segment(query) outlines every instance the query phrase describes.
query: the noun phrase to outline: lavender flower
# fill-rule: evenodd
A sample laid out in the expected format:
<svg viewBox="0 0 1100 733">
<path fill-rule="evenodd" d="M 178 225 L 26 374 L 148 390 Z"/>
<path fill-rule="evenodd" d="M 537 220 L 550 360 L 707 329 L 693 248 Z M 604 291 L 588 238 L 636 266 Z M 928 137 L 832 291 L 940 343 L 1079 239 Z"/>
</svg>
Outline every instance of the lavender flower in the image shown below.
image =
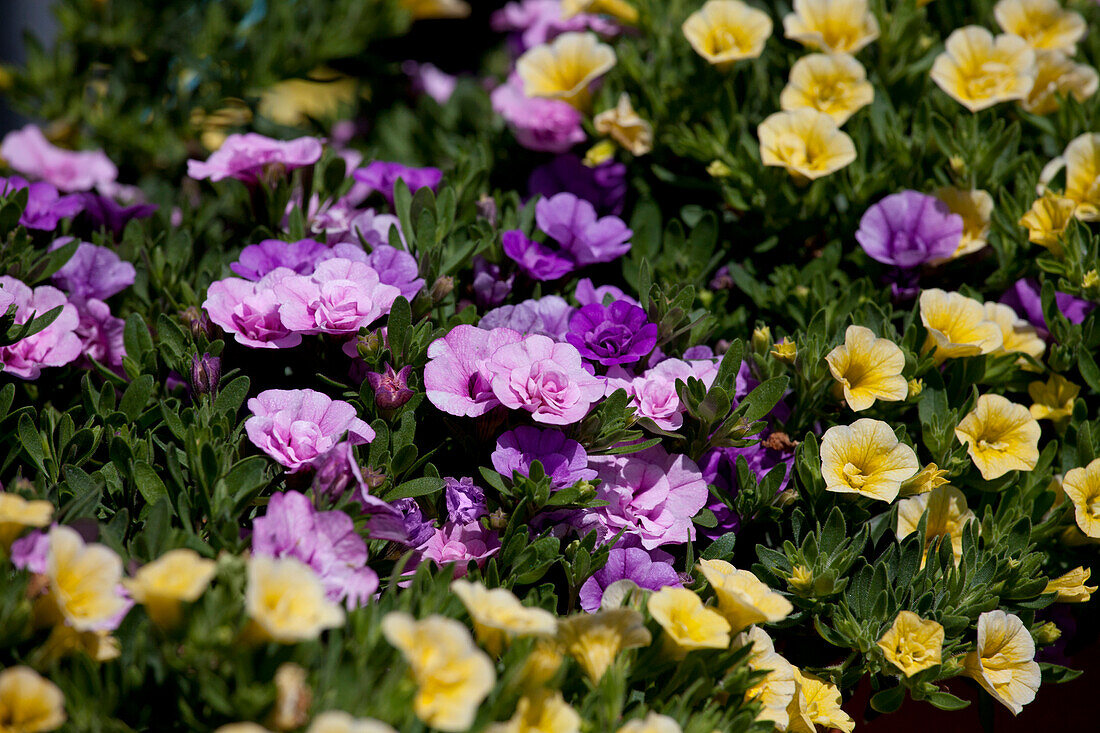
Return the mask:
<svg viewBox="0 0 1100 733">
<path fill-rule="evenodd" d="M 288 141 L 280 141 L 256 133 L 230 134 L 221 146 L 206 161 L 188 160 L 188 176 L 197 180 L 208 179 L 215 182 L 228 178 L 234 178 L 248 184 L 256 184 L 265 173 L 277 167 L 285 171 L 313 165 L 320 159 L 323 149 L 321 140 L 311 137 L 303 137 Z"/>
<path fill-rule="evenodd" d="M 337 257 L 320 263 L 311 275 L 290 275 L 274 282 L 273 289 L 279 301 L 279 317 L 286 328 L 294 332 L 314 334 L 321 333 L 344 335 L 353 334 L 387 313 L 400 291 L 396 288 L 381 282 L 377 271 L 363 263 Z"/>
<path fill-rule="evenodd" d="M 638 362 L 656 346 L 658 326 L 649 322 L 644 310 L 624 301 L 616 301 L 607 306 L 597 303 L 587 305 L 574 312 L 569 321 L 570 332 L 566 336 L 566 341 L 576 347 L 583 357 L 594 360 L 604 365 L 618 365 Z"/>
<path fill-rule="evenodd" d="M 76 194 L 81 203 L 84 215 L 88 218 L 94 228 L 105 228 L 117 235 L 121 234 L 128 222 L 134 219 L 143 219 L 151 216 L 159 209 L 157 205 L 144 202 L 139 188 L 113 184 L 106 186 L 101 184 L 98 192 L 85 192 Z M 128 201 L 120 202 L 116 200 L 115 196 L 126 197 Z"/>
<path fill-rule="evenodd" d="M 492 263 L 478 255 L 473 258 L 473 277 L 472 286 L 477 304 L 482 307 L 499 305 L 511 291 L 514 280 L 514 273 L 505 278 L 502 277 L 502 271 L 499 265 Z"/>
<path fill-rule="evenodd" d="M 364 168 L 354 171 L 353 176 L 355 180 L 382 194 L 389 204 L 393 205 L 394 188 L 398 180 L 403 180 L 412 193 L 424 186 L 436 191 L 442 177 L 442 172 L 436 168 L 416 168 L 393 162 L 375 161 Z"/>
<path fill-rule="evenodd" d="M 951 212 L 943 202 L 933 196 L 910 190 L 906 190 L 886 197 L 868 209 L 862 217 L 856 239 L 869 256 L 882 263 L 903 268 L 912 268 L 930 261 L 949 257 L 957 249 L 963 233 L 963 218 Z"/>
<path fill-rule="evenodd" d="M 619 26 L 608 18 L 596 14 L 578 13 L 568 18 L 564 17 L 561 0 L 518 0 L 509 3 L 492 15 L 491 22 L 494 31 L 512 33 L 510 40 L 516 53 L 521 53 L 529 48 L 546 43 L 564 32 L 591 30 L 606 36 L 618 34 Z"/>
<path fill-rule="evenodd" d="M 263 278 L 259 283 L 237 278 L 229 278 L 211 283 L 202 306 L 211 321 L 233 336 L 238 343 L 253 348 L 293 348 L 302 342 L 302 334 L 291 331 L 282 321 L 280 315 L 281 302 L 274 292 L 271 280 L 294 273 L 285 269 L 276 269 Z"/>
<path fill-rule="evenodd" d="M 529 477 L 531 464 L 535 461 L 540 462 L 554 489 L 559 489 L 573 485 L 579 481 L 590 481 L 596 478 L 596 471 L 588 468 L 588 455 L 579 442 L 569 439 L 560 430 L 521 426 L 499 435 L 491 460 L 496 471 L 509 479 L 516 473 Z"/>
<path fill-rule="evenodd" d="M 448 522 L 441 528 L 434 530 L 433 534 L 420 548 L 424 558 L 431 560 L 440 566 L 455 563 L 455 577 L 461 577 L 466 574 L 467 563 L 474 560 L 480 566 L 488 558 L 500 550 L 500 543 L 495 533 L 482 527 L 477 521 L 464 524 Z"/>
<path fill-rule="evenodd" d="M 559 155 L 552 161 L 535 169 L 529 178 L 528 185 L 530 194 L 550 198 L 562 192 L 569 192 L 589 202 L 602 214 L 618 214 L 622 212 L 627 189 L 626 178 L 627 169 L 624 164 L 612 161 L 590 168 L 585 165 L 579 157 L 571 154 Z"/>
<path fill-rule="evenodd" d="M 258 281 L 277 268 L 287 268 L 298 274 L 312 274 L 319 257 L 329 249 L 326 245 L 311 239 L 305 239 L 293 242 L 271 239 L 266 239 L 257 244 L 249 245 L 243 249 L 236 262 L 230 264 L 230 269 L 239 276 L 252 281 Z"/>
<path fill-rule="evenodd" d="M 507 328 L 525 334 L 537 334 L 547 336 L 557 341 L 563 341 L 568 328 L 569 319 L 574 310 L 562 297 L 554 295 L 548 295 L 540 299 L 524 301 L 518 304 L 502 306 L 486 313 L 478 324 L 481 329 Z"/>
<path fill-rule="evenodd" d="M 77 301 L 90 298 L 103 300 L 123 290 L 134 283 L 136 272 L 133 264 L 123 261 L 113 250 L 86 242 L 81 242 L 72 256 L 52 277 L 54 284 L 65 291 Z M 72 237 L 65 237 L 55 240 L 48 248 L 53 251 L 72 241 Z"/>
<path fill-rule="evenodd" d="M 464 524 L 474 522 L 487 514 L 487 507 L 484 492 L 481 488 L 475 485 L 472 478 L 464 477 L 457 479 L 446 476 L 444 488 L 445 501 L 449 519 L 453 523 Z"/>
<path fill-rule="evenodd" d="M 1010 306 L 1022 317 L 1029 321 L 1043 338 L 1049 338 L 1050 333 L 1042 311 L 1040 282 L 1033 278 L 1019 279 L 1013 286 L 1002 295 L 1000 302 Z M 1055 304 L 1068 321 L 1074 324 L 1081 324 L 1096 305 L 1090 302 L 1062 292 L 1055 292 Z"/>
<path fill-rule="evenodd" d="M 550 198 L 541 200 L 536 205 L 536 220 L 540 229 L 556 241 L 564 251 L 568 253 L 578 266 L 611 261 L 623 255 L 630 250 L 630 239 L 632 232 L 620 218 L 610 215 L 599 219 L 592 204 L 570 193 L 560 193 Z"/>
<path fill-rule="evenodd" d="M 18 222 L 26 228 L 47 231 L 55 230 L 61 219 L 70 218 L 81 212 L 83 205 L 81 198 L 77 195 L 61 196 L 54 185 L 43 182 L 29 183 L 18 175 L 7 178 L 0 177 L 0 198 L 9 196 L 22 189 L 28 189 L 28 202 Z"/>
<path fill-rule="evenodd" d="M 623 301 L 640 307 L 640 303 L 625 293 L 619 288 L 613 285 L 602 285 L 596 288 L 590 278 L 583 278 L 578 281 L 573 295 L 582 307 L 595 303 L 603 304 L 607 301 Z"/>
<path fill-rule="evenodd" d="M 544 245 L 529 239 L 520 230 L 510 230 L 503 234 L 502 243 L 504 253 L 517 264 L 520 270 L 534 280 L 541 281 L 555 280 L 571 272 L 576 266 L 572 258 L 564 256 Z"/>
<path fill-rule="evenodd" d="M 124 343 L 124 333 L 125 321 L 112 315 L 109 306 L 101 300 L 91 298 L 75 304 L 78 310 L 79 322 L 75 332 L 80 340 L 83 357 L 88 360 L 92 359 L 118 372 L 121 368 L 123 358 L 126 354 Z"/>
<path fill-rule="evenodd" d="M 592 614 L 600 609 L 605 590 L 614 583 L 624 580 L 631 581 L 640 588 L 655 591 L 666 586 L 682 587 L 682 581 L 671 564 L 672 556 L 660 550 L 647 551 L 638 547 L 616 547 L 610 550 L 606 565 L 587 579 L 579 591 L 579 598 L 581 609 Z"/>
<path fill-rule="evenodd" d="M 84 191 L 92 189 L 99 185 L 112 183 L 117 177 L 117 168 L 102 151 L 68 151 L 52 145 L 37 126 L 30 124 L 19 130 L 8 132 L 0 146 L 0 154 L 11 168 L 25 175 L 42 180 L 59 190 L 67 192 Z"/>
<path fill-rule="evenodd" d="M 322 393 L 308 389 L 293 390 L 268 390 L 249 400 L 248 407 L 252 416 L 245 421 L 245 430 L 251 442 L 293 473 L 311 465 L 313 461 L 324 456 L 346 435 L 355 444 L 369 443 L 376 436 L 370 426 L 356 416 L 356 409 L 349 403 L 332 399 Z"/>
<path fill-rule="evenodd" d="M 522 334 L 506 328 L 489 330 L 467 325 L 458 325 L 445 336 L 429 345 L 427 355 L 429 360 L 424 369 L 424 385 L 428 401 L 444 412 L 458 416 L 475 417 L 483 414 L 500 404 L 492 389 L 486 362 L 495 351 L 506 344 L 518 342 L 523 338 Z"/>
<path fill-rule="evenodd" d="M 74 361 L 81 355 L 81 341 L 76 332 L 79 324 L 79 317 L 77 309 L 60 290 L 50 286 L 40 286 L 32 289 L 21 281 L 9 276 L 0 276 L 0 288 L 9 295 L 16 306 L 15 324 L 24 324 L 34 316 L 40 316 L 57 307 L 61 306 L 61 312 L 52 323 L 44 329 L 7 346 L 0 347 L 0 361 L 3 365 L 3 371 L 26 380 L 35 380 L 40 376 L 42 368 L 62 366 Z"/>
</svg>

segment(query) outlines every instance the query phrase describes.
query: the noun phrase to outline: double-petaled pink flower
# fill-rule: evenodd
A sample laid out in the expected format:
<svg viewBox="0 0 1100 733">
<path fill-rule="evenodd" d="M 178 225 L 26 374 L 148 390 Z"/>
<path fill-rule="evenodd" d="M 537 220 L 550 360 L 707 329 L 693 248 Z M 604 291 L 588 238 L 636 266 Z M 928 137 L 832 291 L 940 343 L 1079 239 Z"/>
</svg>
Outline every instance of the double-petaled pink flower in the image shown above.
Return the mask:
<svg viewBox="0 0 1100 733">
<path fill-rule="evenodd" d="M 376 435 L 369 425 L 357 417 L 355 408 L 347 402 L 332 399 L 322 393 L 309 389 L 295 390 L 268 390 L 249 400 L 248 407 L 253 415 L 245 421 L 245 430 L 251 442 L 291 472 L 307 467 L 334 448 L 346 434 L 352 444 L 369 443 Z"/>
</svg>

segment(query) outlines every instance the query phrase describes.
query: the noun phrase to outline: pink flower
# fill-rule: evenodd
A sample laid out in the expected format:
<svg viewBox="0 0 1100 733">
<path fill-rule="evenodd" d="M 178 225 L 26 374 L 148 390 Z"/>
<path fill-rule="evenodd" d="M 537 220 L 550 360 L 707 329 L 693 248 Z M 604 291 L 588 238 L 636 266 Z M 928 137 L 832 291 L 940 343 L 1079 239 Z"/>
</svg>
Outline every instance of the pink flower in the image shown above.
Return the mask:
<svg viewBox="0 0 1100 733">
<path fill-rule="evenodd" d="M 188 160 L 188 176 L 197 180 L 208 179 L 215 182 L 228 178 L 235 178 L 246 183 L 256 183 L 269 167 L 280 166 L 287 171 L 315 164 L 321 157 L 323 150 L 322 141 L 312 137 L 303 137 L 288 141 L 280 141 L 256 133 L 230 134 L 221 147 L 205 161 Z"/>
<path fill-rule="evenodd" d="M 24 324 L 34 316 L 41 316 L 61 305 L 62 310 L 54 321 L 44 329 L 11 345 L 0 347 L 0 362 L 4 371 L 26 380 L 36 380 L 40 375 L 42 367 L 54 367 L 66 365 L 77 359 L 81 353 L 81 341 L 76 332 L 79 324 L 79 316 L 76 308 L 61 291 L 51 286 L 42 286 L 32 289 L 18 279 L 3 275 L 0 279 L 0 290 L 12 298 L 9 305 L 16 304 L 15 324 Z"/>
<path fill-rule="evenodd" d="M 346 433 L 351 444 L 369 443 L 376 435 L 369 425 L 357 417 L 355 408 L 349 403 L 332 399 L 322 393 L 308 389 L 295 390 L 268 390 L 249 400 L 248 407 L 253 415 L 245 421 L 245 429 L 249 438 L 255 445 L 293 473 L 332 450 Z"/>
<path fill-rule="evenodd" d="M 707 503 L 709 491 L 698 466 L 686 456 L 668 453 L 659 445 L 641 452 L 622 456 L 590 456 L 590 466 L 596 470 L 602 483 L 597 490 L 598 498 L 609 502 L 608 506 L 587 510 L 580 524 L 583 532 L 594 528 L 600 531 L 600 541 L 607 541 L 621 530 L 638 537 L 643 547 L 648 550 L 666 544 L 677 544 L 695 540 L 695 530 L 692 519 Z"/>
<path fill-rule="evenodd" d="M 117 370 L 121 369 L 123 358 L 126 354 L 123 337 L 125 324 L 123 319 L 113 316 L 108 305 L 99 299 L 88 299 L 78 304 L 79 324 L 75 332 L 80 339 L 83 356 L 87 359 L 93 359 L 104 365 Z"/>
<path fill-rule="evenodd" d="M 397 288 L 381 283 L 377 271 L 364 263 L 338 258 L 321 262 L 310 276 L 289 276 L 276 281 L 273 291 L 280 302 L 279 316 L 284 326 L 293 332 L 306 333 L 353 334 L 388 312 L 393 302 L 401 294 Z"/>
<path fill-rule="evenodd" d="M 481 527 L 477 521 L 466 524 L 446 523 L 444 527 L 436 529 L 426 543 L 419 548 L 425 558 L 433 561 L 440 566 L 450 563 L 457 563 L 454 576 L 461 577 L 466 574 L 466 566 L 471 561 L 476 561 L 480 567 L 488 557 L 500 550 L 499 540 L 494 533 Z"/>
<path fill-rule="evenodd" d="M 560 100 L 528 97 L 524 94 L 521 81 L 514 75 L 491 93 L 491 101 L 494 111 L 502 117 L 509 126 L 520 145 L 533 151 L 563 153 L 586 139 L 582 124 L 581 114 L 571 105 Z"/>
<path fill-rule="evenodd" d="M 631 397 L 637 416 L 651 419 L 659 427 L 665 430 L 676 430 L 682 425 L 684 408 L 676 391 L 676 380 L 686 381 L 690 377 L 700 379 L 708 389 L 713 383 L 718 371 L 718 365 L 712 360 L 685 361 L 677 359 L 667 359 L 647 371 L 640 377 L 633 377 L 623 369 L 614 367 L 608 371 L 607 386 L 608 393 L 623 387 Z"/>
<path fill-rule="evenodd" d="M 495 351 L 503 346 L 521 341 L 523 336 L 514 330 L 502 328 L 487 330 L 468 325 L 458 325 L 444 337 L 430 344 L 427 351 L 428 362 L 424 369 L 424 384 L 427 397 L 441 411 L 458 416 L 475 417 L 486 413 L 500 403 L 493 391 L 484 363 Z"/>
<path fill-rule="evenodd" d="M 211 320 L 234 338 L 240 344 L 254 348 L 290 348 L 301 344 L 302 334 L 291 332 L 283 323 L 279 314 L 280 301 L 272 288 L 272 280 L 295 274 L 291 270 L 280 268 L 265 276 L 259 283 L 237 278 L 230 278 L 213 282 L 208 289 L 207 298 L 202 305 Z"/>
<path fill-rule="evenodd" d="M 584 418 L 592 404 L 604 396 L 604 383 L 585 370 L 580 354 L 573 345 L 555 342 L 546 336 L 532 335 L 517 343 L 501 347 L 494 352 L 486 364 L 490 385 L 496 398 L 507 408 L 528 410 L 536 422 L 558 425 L 572 424 Z"/>
<path fill-rule="evenodd" d="M 32 124 L 7 134 L 0 145 L 0 154 L 14 170 L 49 183 L 64 192 L 86 191 L 101 185 L 113 183 L 118 175 L 117 168 L 102 151 L 68 151 L 52 145 L 37 126 Z"/>
</svg>

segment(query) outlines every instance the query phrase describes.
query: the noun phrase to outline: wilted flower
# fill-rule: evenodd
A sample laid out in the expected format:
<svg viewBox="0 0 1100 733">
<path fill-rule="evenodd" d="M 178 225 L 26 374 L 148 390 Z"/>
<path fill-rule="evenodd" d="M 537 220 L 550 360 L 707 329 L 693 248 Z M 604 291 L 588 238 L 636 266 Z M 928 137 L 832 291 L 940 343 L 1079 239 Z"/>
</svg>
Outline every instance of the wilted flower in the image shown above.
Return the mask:
<svg viewBox="0 0 1100 733">
<path fill-rule="evenodd" d="M 593 119 L 594 127 L 598 133 L 609 136 L 634 156 L 642 156 L 649 152 L 653 145 L 653 127 L 635 112 L 628 94 L 624 93 L 620 96 L 617 106 L 597 114 Z"/>
<path fill-rule="evenodd" d="M 506 641 L 513 638 L 530 636 L 551 637 L 556 633 L 556 617 L 551 613 L 539 608 L 526 606 L 509 590 L 502 588 L 488 589 L 482 584 L 459 579 L 452 582 L 451 589 L 460 599 L 471 617 L 477 637 L 492 655 L 499 656 Z"/>
<path fill-rule="evenodd" d="M 1080 391 L 1080 386 L 1070 382 L 1060 375 L 1052 373 L 1046 383 L 1037 381 L 1029 383 L 1028 392 L 1033 402 L 1029 409 L 1031 416 L 1037 420 L 1049 419 L 1057 425 L 1063 424 L 1071 417 L 1074 403 Z"/>
<path fill-rule="evenodd" d="M 766 41 L 772 35 L 773 23 L 767 13 L 749 6 L 739 0 L 708 0 L 701 8 L 690 15 L 683 24 L 682 31 L 694 50 L 708 62 L 720 69 L 727 69 L 736 61 L 758 57 L 763 51 Z"/>
<path fill-rule="evenodd" d="M 905 400 L 908 392 L 908 383 L 901 373 L 905 364 L 904 354 L 898 346 L 888 339 L 876 337 L 870 329 L 862 326 L 851 325 L 846 328 L 844 343 L 836 347 L 825 357 L 831 373 L 841 386 L 848 406 L 856 412 L 870 408 L 876 400 L 891 401 Z"/>
<path fill-rule="evenodd" d="M 672 642 L 672 654 L 678 658 L 695 649 L 724 649 L 730 646 L 730 624 L 720 613 L 705 606 L 697 594 L 687 588 L 666 586 L 651 594 L 647 601 L 647 608 L 650 614 L 665 631 L 667 639 Z"/>
<path fill-rule="evenodd" d="M 921 517 L 927 513 L 924 541 L 925 543 L 921 566 L 925 563 L 929 547 L 934 539 L 950 536 L 954 561 L 956 565 L 962 560 L 962 531 L 967 522 L 975 518 L 973 512 L 968 509 L 965 496 L 959 489 L 949 485 L 941 485 L 928 492 L 898 502 L 897 515 L 897 536 L 899 541 L 917 531 Z"/>
<path fill-rule="evenodd" d="M 989 234 L 994 203 L 992 196 L 986 191 L 980 189 L 966 190 L 948 186 L 936 188 L 934 195 L 947 206 L 952 213 L 961 216 L 963 225 L 962 235 L 956 251 L 951 254 L 949 259 L 956 259 L 980 251 L 988 245 L 987 239 Z"/>
<path fill-rule="evenodd" d="M 793 610 L 792 603 L 757 578 L 752 572 L 738 569 L 726 561 L 702 559 L 699 563 L 699 568 L 717 596 L 721 613 L 729 622 L 733 633 L 737 633 L 751 625 L 763 623 L 774 623 L 787 617 Z"/>
<path fill-rule="evenodd" d="M 1031 635 L 1018 617 L 998 609 L 980 614 L 977 627 L 977 649 L 965 657 L 965 673 L 977 681 L 993 698 L 1007 707 L 1015 715 L 1020 713 L 1025 705 L 1033 700 L 1040 684 L 1041 677 L 1039 665 L 1034 661 L 1035 645 Z"/>
<path fill-rule="evenodd" d="M 641 613 L 631 608 L 616 608 L 589 614 L 579 614 L 558 620 L 558 638 L 567 653 L 579 663 L 593 683 L 598 683 L 618 655 L 624 650 L 648 646 L 651 641 L 651 634 L 646 628 Z"/>
<path fill-rule="evenodd" d="M 1010 401 L 999 395 L 988 394 L 980 396 L 973 411 L 963 418 L 955 430 L 957 438 L 968 446 L 968 453 L 986 481 L 995 479 L 1012 470 L 1031 471 L 1035 466 L 1039 457 L 1038 443 L 1041 431 L 1039 424 L 1031 415 L 1028 408 Z"/>
<path fill-rule="evenodd" d="M 581 356 L 575 347 L 569 344 L 556 343 L 546 336 L 532 335 L 517 343 L 501 346 L 485 362 L 491 389 L 499 402 L 510 409 L 520 409 L 529 412 L 536 422 L 558 425 L 567 425 L 580 421 L 587 413 L 593 403 L 604 396 L 604 384 L 583 368 Z"/>
<path fill-rule="evenodd" d="M 8 733 L 43 733 L 58 729 L 66 722 L 65 699 L 61 690 L 52 682 L 26 666 L 14 666 L 0 671 L 0 729 Z"/>
<path fill-rule="evenodd" d="M 611 47 L 600 42 L 594 33 L 567 32 L 560 35 L 550 43 L 533 47 L 526 52 L 516 61 L 516 70 L 523 82 L 525 93 L 530 96 L 560 99 L 580 109 L 587 105 L 590 85 L 614 66 L 616 62 L 616 55 Z"/>
<path fill-rule="evenodd" d="M 328 599 L 320 578 L 309 566 L 292 556 L 277 558 L 258 553 L 248 560 L 248 580 L 245 595 L 246 612 L 252 623 L 249 633 L 254 638 L 288 644 L 314 640 L 325 630 L 342 626 L 346 616 L 339 605 Z"/>
<path fill-rule="evenodd" d="M 800 58 L 791 68 L 789 79 L 780 96 L 780 108 L 788 111 L 801 108 L 812 108 L 829 115 L 838 125 L 842 125 L 857 111 L 872 102 L 874 97 L 873 86 L 867 81 L 865 68 L 853 57 L 844 53 L 832 54 L 814 53 Z"/>
<path fill-rule="evenodd" d="M 818 724 L 827 729 L 834 728 L 846 733 L 852 733 L 855 727 L 855 722 L 841 707 L 841 697 L 839 689 L 834 685 L 814 675 L 800 670 L 794 667 L 797 690 L 788 709 L 790 733 L 816 733 Z"/>
<path fill-rule="evenodd" d="M 963 233 L 963 220 L 936 197 L 910 190 L 906 190 L 888 196 L 869 208 L 862 217 L 855 238 L 868 255 L 879 262 L 903 268 L 911 268 L 932 261 L 950 258 L 959 247 Z"/>
<path fill-rule="evenodd" d="M 564 699 L 560 691 L 540 690 L 520 697 L 513 717 L 509 720 L 491 725 L 486 729 L 486 733 L 579 733 L 581 726 L 581 718 L 576 712 Z"/>
<path fill-rule="evenodd" d="M 1005 33 L 1014 34 L 1021 37 L 1036 49 L 1061 51 L 1069 55 L 1076 54 L 1076 43 L 1085 35 L 1087 28 L 1085 20 L 1079 13 L 1066 10 L 1058 0 L 1000 0 L 994 7 L 994 16 L 998 24 Z"/>
<path fill-rule="evenodd" d="M 682 733 L 682 729 L 673 718 L 650 711 L 644 719 L 635 719 L 628 722 L 618 729 L 616 733 Z"/>
<path fill-rule="evenodd" d="M 123 584 L 135 602 L 142 604 L 151 620 L 161 628 L 172 628 L 180 622 L 182 603 L 195 601 L 201 596 L 215 575 L 216 562 L 200 557 L 193 549 L 181 548 L 167 552 L 141 568 L 132 579 L 124 580 Z"/>
<path fill-rule="evenodd" d="M 52 502 L 41 500 L 27 500 L 17 494 L 0 490 L 0 549 L 6 552 L 10 549 L 12 544 L 25 529 L 32 528 L 41 528 L 49 525 L 53 516 L 54 506 Z"/>
<path fill-rule="evenodd" d="M 12 169 L 24 175 L 41 180 L 64 192 L 87 191 L 100 185 L 113 183 L 118 175 L 117 167 L 101 150 L 91 151 L 68 151 L 52 145 L 36 125 L 29 124 L 19 130 L 14 130 L 6 134 L 0 146 L 0 155 Z"/>
<path fill-rule="evenodd" d="M 772 721 L 779 730 L 786 729 L 789 723 L 788 709 L 795 695 L 797 688 L 795 668 L 783 657 L 775 652 L 773 641 L 764 630 L 757 626 L 752 626 L 735 637 L 732 643 L 733 648 L 740 648 L 747 645 L 752 645 L 752 651 L 747 661 L 749 667 L 754 671 L 766 671 L 766 676 L 751 687 L 746 693 L 746 700 L 755 700 L 763 706 L 756 719 Z"/>
<path fill-rule="evenodd" d="M 946 484 L 948 480 L 946 477 L 947 471 L 938 467 L 935 463 L 928 463 L 917 474 L 903 483 L 900 492 L 900 496 L 910 496 L 928 493 L 940 486 Z"/>
<path fill-rule="evenodd" d="M 1025 99 L 1032 88 L 1036 75 L 1035 51 L 1020 36 L 1004 34 L 995 38 L 986 28 L 971 25 L 955 30 L 945 42 L 945 51 L 936 58 L 931 71 L 931 79 L 945 92 L 973 113 L 1006 101 Z"/>
<path fill-rule="evenodd" d="M 854 54 L 879 37 L 879 25 L 873 13 L 869 10 L 867 0 L 794 0 L 793 12 L 783 18 L 785 37 L 825 52 Z"/>
<path fill-rule="evenodd" d="M 286 171 L 315 164 L 320 159 L 323 149 L 321 140 L 311 137 L 303 137 L 288 141 L 275 140 L 256 133 L 230 134 L 221 146 L 204 161 L 188 160 L 188 177 L 199 180 L 208 179 L 215 182 L 228 178 L 235 178 L 251 185 L 256 184 L 265 173 L 274 168 Z"/>
<path fill-rule="evenodd" d="M 1042 593 L 1057 593 L 1057 602 L 1070 603 L 1081 603 L 1089 601 L 1092 595 L 1097 590 L 1096 586 L 1085 586 L 1091 575 L 1091 568 L 1077 567 L 1058 577 L 1050 580 Z"/>
<path fill-rule="evenodd" d="M 1074 506 L 1076 523 L 1084 534 L 1092 538 L 1100 538 L 1100 458 L 1096 458 L 1085 467 L 1077 467 L 1067 472 L 1063 479 L 1063 488 L 1067 497 L 1071 500 Z"/>
<path fill-rule="evenodd" d="M 1062 238 L 1074 216 L 1077 204 L 1072 200 L 1051 192 L 1046 192 L 1034 201 L 1031 207 L 1019 220 L 1019 225 L 1028 229 L 1029 241 L 1047 248 L 1054 256 L 1059 257 L 1063 254 Z"/>
<path fill-rule="evenodd" d="M 1078 64 L 1060 51 L 1038 51 L 1036 80 L 1027 98 L 1020 101 L 1021 107 L 1034 114 L 1044 115 L 1052 113 L 1060 107 L 1061 101 L 1060 97 L 1074 97 L 1078 102 L 1083 102 L 1095 94 L 1100 84 L 1100 78 L 1095 68 L 1085 64 Z"/>
<path fill-rule="evenodd" d="M 349 403 L 332 399 L 322 393 L 308 389 L 294 390 L 266 390 L 248 401 L 248 408 L 253 415 L 245 421 L 245 430 L 251 442 L 292 472 L 296 472 L 330 451 L 346 433 L 353 444 L 369 443 L 375 435 L 370 426 L 356 416 L 356 409 Z"/>
<path fill-rule="evenodd" d="M 899 612 L 892 625 L 878 641 L 877 645 L 882 651 L 887 661 L 900 669 L 907 678 L 940 663 L 945 632 L 943 626 L 932 620 L 924 620 L 911 611 L 904 610 Z"/>
<path fill-rule="evenodd" d="M 783 167 L 797 179 L 812 180 L 828 175 L 847 166 L 856 159 L 855 147 L 850 137 L 839 129 L 831 116 L 815 109 L 803 108 L 798 110 L 778 112 L 767 117 L 758 127 L 761 160 L 765 166 Z"/>
<path fill-rule="evenodd" d="M 1003 347 L 1003 338 L 999 325 L 987 319 L 984 304 L 955 292 L 949 293 L 939 289 L 925 289 L 920 294 L 920 313 L 922 322 L 928 332 L 925 350 L 934 349 L 936 360 L 988 354 Z"/>
<path fill-rule="evenodd" d="M 869 498 L 890 502 L 898 496 L 902 482 L 917 474 L 920 465 L 912 448 L 898 440 L 892 428 L 886 422 L 864 418 L 848 426 L 835 426 L 826 431 L 821 441 L 822 475 L 826 483 L 826 490 L 841 493 L 855 493 Z"/>
</svg>

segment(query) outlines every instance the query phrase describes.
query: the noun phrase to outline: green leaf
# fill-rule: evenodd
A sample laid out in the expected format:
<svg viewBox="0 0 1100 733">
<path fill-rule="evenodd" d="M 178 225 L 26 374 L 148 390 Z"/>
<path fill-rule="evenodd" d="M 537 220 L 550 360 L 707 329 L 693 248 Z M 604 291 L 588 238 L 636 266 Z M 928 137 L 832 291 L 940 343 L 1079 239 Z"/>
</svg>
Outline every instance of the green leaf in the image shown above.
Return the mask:
<svg viewBox="0 0 1100 733">
<path fill-rule="evenodd" d="M 148 504 L 152 505 L 170 497 L 164 483 L 150 465 L 143 461 L 135 461 L 133 468 L 133 475 L 137 489 Z"/>
<path fill-rule="evenodd" d="M 873 709 L 882 713 L 892 713 L 899 709 L 904 701 L 905 697 L 905 687 L 900 685 L 879 692 L 872 696 L 870 700 L 870 704 Z"/>
<path fill-rule="evenodd" d="M 126 389 L 119 403 L 119 409 L 131 423 L 139 418 L 150 399 L 155 389 L 155 381 L 153 376 L 145 374 L 132 381 Z"/>
<path fill-rule="evenodd" d="M 220 390 L 213 406 L 214 413 L 229 412 L 235 415 L 243 403 L 249 391 L 250 381 L 245 375 L 236 378 Z"/>
<path fill-rule="evenodd" d="M 768 380 L 759 385 L 745 397 L 738 409 L 739 418 L 742 422 L 751 424 L 767 415 L 774 407 L 782 397 L 787 387 L 789 380 L 787 376 L 779 376 Z"/>
<path fill-rule="evenodd" d="M 736 533 L 728 532 L 715 540 L 699 555 L 703 559 L 724 559 L 732 557 L 732 553 L 734 548 L 736 537 Z"/>
<path fill-rule="evenodd" d="M 1083 378 L 1094 391 L 1100 392 L 1100 367 L 1088 349 L 1082 346 L 1078 350 L 1078 367 Z"/>
<path fill-rule="evenodd" d="M 441 478 L 426 476 L 402 483 L 386 494 L 384 499 L 390 502 L 404 498 L 412 498 L 429 495 L 437 492 L 443 488 L 444 482 Z"/>
<path fill-rule="evenodd" d="M 22 413 L 19 418 L 18 425 L 18 433 L 19 439 L 25 451 L 41 472 L 45 473 L 45 461 L 46 453 L 41 436 L 30 415 L 26 413 Z"/>
<path fill-rule="evenodd" d="M 1076 670 L 1062 666 L 1050 663 L 1039 663 L 1042 678 L 1042 682 L 1057 684 L 1068 682 L 1074 680 L 1082 674 L 1084 670 Z"/>
<path fill-rule="evenodd" d="M 970 702 L 945 691 L 938 691 L 932 693 L 925 698 L 932 705 L 942 710 L 949 711 L 954 711 L 963 709 L 969 706 Z"/>
</svg>

